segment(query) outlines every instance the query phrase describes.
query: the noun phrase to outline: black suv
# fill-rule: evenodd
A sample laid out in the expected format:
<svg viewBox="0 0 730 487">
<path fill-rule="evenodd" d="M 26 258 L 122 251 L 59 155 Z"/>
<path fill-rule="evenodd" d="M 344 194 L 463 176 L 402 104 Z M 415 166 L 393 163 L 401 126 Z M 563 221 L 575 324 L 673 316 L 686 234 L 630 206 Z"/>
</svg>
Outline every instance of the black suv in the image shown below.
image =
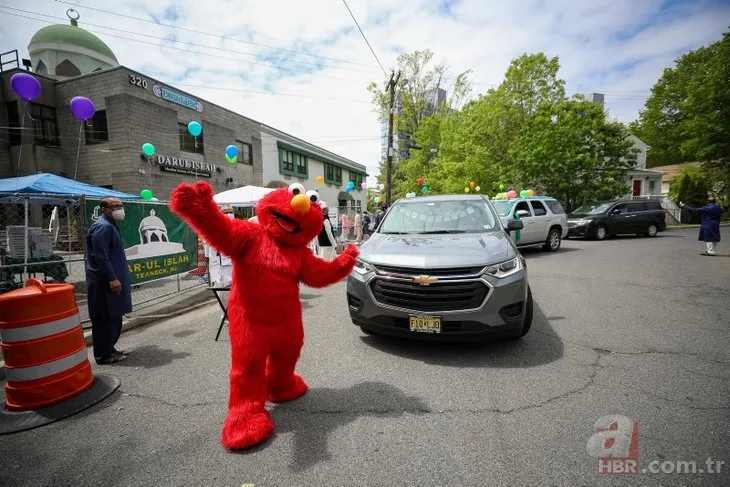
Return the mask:
<svg viewBox="0 0 730 487">
<path fill-rule="evenodd" d="M 655 237 L 657 233 L 666 230 L 665 211 L 657 200 L 619 200 L 617 201 L 607 202 L 581 206 L 568 216 L 568 237 L 588 237 L 602 240 L 611 235 L 628 234 L 645 235 L 649 237 Z"/>
</svg>

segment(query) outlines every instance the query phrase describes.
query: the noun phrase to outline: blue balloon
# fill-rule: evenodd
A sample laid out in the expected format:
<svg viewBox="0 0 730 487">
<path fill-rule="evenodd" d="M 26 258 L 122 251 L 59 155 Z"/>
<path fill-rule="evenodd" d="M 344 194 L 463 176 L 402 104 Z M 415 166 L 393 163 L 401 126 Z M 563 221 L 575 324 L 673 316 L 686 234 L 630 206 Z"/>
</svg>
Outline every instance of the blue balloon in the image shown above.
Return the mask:
<svg viewBox="0 0 730 487">
<path fill-rule="evenodd" d="M 229 158 L 233 158 L 237 156 L 239 151 L 237 147 L 234 145 L 230 145 L 226 147 L 226 154 Z"/>
<path fill-rule="evenodd" d="M 191 121 L 188 125 L 188 130 L 190 134 L 194 137 L 195 137 L 199 136 L 202 132 L 202 127 L 200 123 L 196 121 Z"/>
</svg>

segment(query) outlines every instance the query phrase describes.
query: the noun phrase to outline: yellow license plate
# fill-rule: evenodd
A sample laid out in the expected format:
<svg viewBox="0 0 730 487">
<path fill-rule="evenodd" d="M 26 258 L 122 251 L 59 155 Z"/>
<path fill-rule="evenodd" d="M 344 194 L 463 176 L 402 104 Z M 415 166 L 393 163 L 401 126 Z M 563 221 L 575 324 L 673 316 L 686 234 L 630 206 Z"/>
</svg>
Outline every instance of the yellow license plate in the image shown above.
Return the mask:
<svg viewBox="0 0 730 487">
<path fill-rule="evenodd" d="M 414 332 L 437 333 L 441 332 L 441 317 L 421 316 L 410 316 L 410 330 Z"/>
</svg>

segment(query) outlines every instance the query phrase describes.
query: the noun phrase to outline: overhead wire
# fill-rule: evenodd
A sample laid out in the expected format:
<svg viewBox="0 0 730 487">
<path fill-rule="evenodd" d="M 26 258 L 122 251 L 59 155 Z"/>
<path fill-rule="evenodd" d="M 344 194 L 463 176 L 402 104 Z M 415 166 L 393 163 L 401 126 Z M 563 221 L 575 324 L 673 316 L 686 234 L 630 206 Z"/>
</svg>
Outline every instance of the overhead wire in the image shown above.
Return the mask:
<svg viewBox="0 0 730 487">
<path fill-rule="evenodd" d="M 351 16 L 362 36 L 369 48 L 371 52 L 381 68 L 383 72 L 387 78 L 388 74 L 376 54 L 369 42 L 358 22 L 354 15 L 350 9 L 348 4 L 347 4 L 346 0 L 343 0 L 343 2 Z"/>
<path fill-rule="evenodd" d="M 159 22 L 152 20 L 133 16 L 72 2 L 61 0 L 54 0 L 60 3 L 78 7 L 82 7 L 87 9 L 121 17 L 171 28 L 226 40 L 230 40 L 241 43 L 246 44 L 302 55 L 361 66 L 368 67 L 373 66 L 365 64 L 347 60 L 323 56 L 315 54 L 262 44 L 235 38 L 218 35 L 203 31 L 188 28 L 172 24 Z"/>
</svg>

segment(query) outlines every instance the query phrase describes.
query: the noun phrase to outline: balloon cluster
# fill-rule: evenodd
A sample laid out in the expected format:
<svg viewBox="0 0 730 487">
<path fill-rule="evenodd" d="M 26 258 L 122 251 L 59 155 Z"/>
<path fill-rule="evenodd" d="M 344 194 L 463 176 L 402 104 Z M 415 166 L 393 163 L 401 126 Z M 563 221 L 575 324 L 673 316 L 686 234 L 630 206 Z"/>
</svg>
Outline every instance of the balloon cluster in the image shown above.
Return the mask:
<svg viewBox="0 0 730 487">
<path fill-rule="evenodd" d="M 225 157 L 226 161 L 230 164 L 235 164 L 237 161 L 237 157 L 239 150 L 237 146 L 233 145 L 228 145 L 226 148 L 225 153 Z"/>
<path fill-rule="evenodd" d="M 406 194 L 406 198 L 415 198 L 416 196 L 416 192 L 411 192 Z"/>
<path fill-rule="evenodd" d="M 465 189 L 465 193 L 474 192 L 478 192 L 481 190 L 480 186 L 475 183 L 474 181 L 471 181 L 466 185 Z"/>
<path fill-rule="evenodd" d="M 502 192 L 497 193 L 493 199 L 498 200 L 513 199 L 518 197 L 525 198 L 532 197 L 536 194 L 533 189 L 521 190 L 518 194 L 510 185 L 504 193 L 505 185 L 500 183 L 499 188 Z"/>
<path fill-rule="evenodd" d="M 345 191 L 348 193 L 352 191 L 355 187 L 355 183 L 353 181 L 349 181 L 345 188 Z"/>
<path fill-rule="evenodd" d="M 429 189 L 429 186 L 424 184 L 424 179 L 423 177 L 419 177 L 416 181 L 417 185 L 420 186 L 420 189 L 423 194 L 428 193 Z M 408 196 L 412 193 L 407 193 L 406 197 L 415 197 L 415 193 L 414 191 L 413 196 Z"/>
</svg>

